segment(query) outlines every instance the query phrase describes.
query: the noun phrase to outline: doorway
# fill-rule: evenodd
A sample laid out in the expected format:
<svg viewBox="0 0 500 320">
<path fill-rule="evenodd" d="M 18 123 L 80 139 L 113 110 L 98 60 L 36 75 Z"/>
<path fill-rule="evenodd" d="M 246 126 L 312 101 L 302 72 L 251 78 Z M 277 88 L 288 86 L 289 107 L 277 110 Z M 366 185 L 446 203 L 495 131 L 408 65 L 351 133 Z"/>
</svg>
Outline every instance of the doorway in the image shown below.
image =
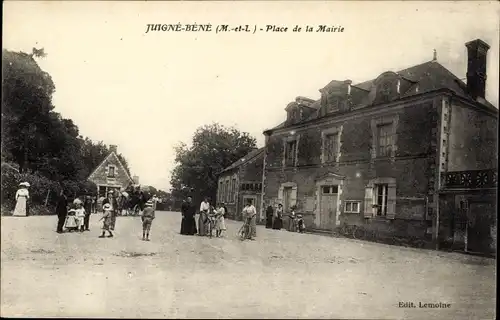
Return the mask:
<svg viewBox="0 0 500 320">
<path fill-rule="evenodd" d="M 319 228 L 328 230 L 333 229 L 336 225 L 337 208 L 338 196 L 338 185 L 324 185 L 320 187 L 320 210 Z"/>
<path fill-rule="evenodd" d="M 492 227 L 495 223 L 495 209 L 493 204 L 485 201 L 472 201 L 470 199 L 467 208 L 467 212 L 466 251 L 470 252 L 485 253 L 490 253 L 494 252 L 493 239 L 491 231 Z"/>
</svg>

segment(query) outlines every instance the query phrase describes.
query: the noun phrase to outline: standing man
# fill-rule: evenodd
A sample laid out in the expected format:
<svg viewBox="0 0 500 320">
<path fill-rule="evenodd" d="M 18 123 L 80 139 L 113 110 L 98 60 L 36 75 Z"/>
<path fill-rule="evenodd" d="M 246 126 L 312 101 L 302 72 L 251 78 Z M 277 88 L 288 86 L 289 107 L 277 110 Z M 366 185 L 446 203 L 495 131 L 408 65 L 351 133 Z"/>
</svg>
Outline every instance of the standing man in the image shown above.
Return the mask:
<svg viewBox="0 0 500 320">
<path fill-rule="evenodd" d="M 92 201 L 91 196 L 86 196 L 84 204 L 85 215 L 84 220 L 84 230 L 86 231 L 90 231 L 89 228 L 89 223 L 90 217 L 92 210 Z"/>
<path fill-rule="evenodd" d="M 202 236 L 206 235 L 206 231 L 207 231 L 205 227 L 206 223 L 206 219 L 208 218 L 208 213 L 210 209 L 209 197 L 205 197 L 200 206 L 200 213 L 198 219 L 198 224 L 197 228 L 198 232 L 198 235 Z"/>
<path fill-rule="evenodd" d="M 58 215 L 57 233 L 63 233 L 63 228 L 67 214 L 68 206 L 68 200 L 65 194 L 64 190 L 61 190 L 57 200 L 56 211 L 57 217 Z"/>
<path fill-rule="evenodd" d="M 196 234 L 197 230 L 196 228 L 195 215 L 196 209 L 192 202 L 192 197 L 188 196 L 185 202 L 184 200 L 181 207 L 182 216 L 181 229 L 180 233 L 183 235 L 192 235 Z"/>
<path fill-rule="evenodd" d="M 113 195 L 114 193 L 112 190 L 108 192 L 108 196 L 105 200 L 104 198 L 102 205 L 104 206 L 106 204 L 110 204 L 111 208 L 110 226 L 109 228 L 110 230 L 114 230 L 116 222 L 116 212 L 118 205 L 117 207 L 117 202 Z"/>
</svg>

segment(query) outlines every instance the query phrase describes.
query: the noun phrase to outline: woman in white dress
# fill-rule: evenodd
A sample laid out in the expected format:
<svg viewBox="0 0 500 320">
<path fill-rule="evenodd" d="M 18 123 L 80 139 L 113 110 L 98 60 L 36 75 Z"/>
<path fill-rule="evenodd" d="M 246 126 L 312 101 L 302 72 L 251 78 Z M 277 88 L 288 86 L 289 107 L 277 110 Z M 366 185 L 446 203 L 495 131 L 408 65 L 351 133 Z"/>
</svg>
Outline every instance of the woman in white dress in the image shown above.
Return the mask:
<svg viewBox="0 0 500 320">
<path fill-rule="evenodd" d="M 16 205 L 14 211 L 13 216 L 27 216 L 27 202 L 29 198 L 29 190 L 28 192 L 29 183 L 25 182 L 24 182 L 20 184 L 20 187 L 16 193 L 15 197 L 16 199 Z"/>
<path fill-rule="evenodd" d="M 222 236 L 222 232 L 226 230 L 225 221 L 224 217 L 225 213 L 224 205 L 221 203 L 220 203 L 216 211 L 216 222 L 215 227 L 216 225 L 216 237 L 220 237 Z"/>
</svg>

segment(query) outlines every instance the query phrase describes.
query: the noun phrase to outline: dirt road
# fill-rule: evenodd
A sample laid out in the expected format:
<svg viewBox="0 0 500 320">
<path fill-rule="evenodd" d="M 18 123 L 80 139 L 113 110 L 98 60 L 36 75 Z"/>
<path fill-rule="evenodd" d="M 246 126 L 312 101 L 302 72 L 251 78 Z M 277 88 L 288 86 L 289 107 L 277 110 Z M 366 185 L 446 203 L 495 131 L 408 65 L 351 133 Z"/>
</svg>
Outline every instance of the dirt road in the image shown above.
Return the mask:
<svg viewBox="0 0 500 320">
<path fill-rule="evenodd" d="M 138 217 L 118 217 L 115 238 L 99 239 L 99 215 L 92 216 L 90 232 L 55 234 L 56 217 L 1 218 L 1 316 L 129 317 L 168 318 L 304 318 L 435 319 L 494 319 L 495 273 L 494 261 L 488 259 L 369 243 L 360 241 L 258 228 L 258 241 L 240 242 L 235 235 L 241 223 L 228 221 L 226 237 L 221 239 L 179 235 L 180 213 L 158 212 L 153 225 L 151 242 L 141 241 L 141 225 Z M 444 308 L 419 308 L 419 303 L 442 303 Z M 413 302 L 416 308 L 404 307 L 406 303 Z"/>
</svg>

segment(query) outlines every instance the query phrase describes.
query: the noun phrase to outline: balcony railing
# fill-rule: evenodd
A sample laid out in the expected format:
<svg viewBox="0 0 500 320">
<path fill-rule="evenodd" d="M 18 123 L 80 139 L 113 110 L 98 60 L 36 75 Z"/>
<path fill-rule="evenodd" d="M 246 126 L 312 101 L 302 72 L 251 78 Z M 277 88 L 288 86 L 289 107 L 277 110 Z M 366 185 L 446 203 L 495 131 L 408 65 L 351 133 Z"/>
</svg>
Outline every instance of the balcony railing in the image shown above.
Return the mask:
<svg viewBox="0 0 500 320">
<path fill-rule="evenodd" d="M 482 170 L 460 171 L 449 172 L 441 174 L 442 187 L 449 189 L 472 189 L 495 188 L 497 185 L 497 169 L 491 169 L 489 170 Z"/>
</svg>

